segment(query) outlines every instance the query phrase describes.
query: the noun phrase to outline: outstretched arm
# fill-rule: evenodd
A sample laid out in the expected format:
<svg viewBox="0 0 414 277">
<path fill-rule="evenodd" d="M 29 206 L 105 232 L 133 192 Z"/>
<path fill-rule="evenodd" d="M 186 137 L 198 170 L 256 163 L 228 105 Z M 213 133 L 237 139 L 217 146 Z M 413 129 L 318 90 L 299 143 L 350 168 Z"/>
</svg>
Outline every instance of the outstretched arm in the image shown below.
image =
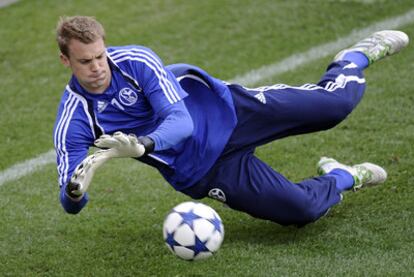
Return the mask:
<svg viewBox="0 0 414 277">
<path fill-rule="evenodd" d="M 187 138 L 192 134 L 194 127 L 192 119 L 184 103 L 184 101 L 180 101 L 163 109 L 159 114 L 163 121 L 158 127 L 155 131 L 148 135 L 154 142 L 154 150 L 158 151 L 167 149 L 181 142 Z"/>
<path fill-rule="evenodd" d="M 85 177 L 91 179 L 91 176 L 85 176 L 84 172 L 90 171 L 92 161 L 91 156 L 86 157 L 82 162 L 82 158 L 87 155 L 87 149 L 77 151 L 70 148 L 63 153 L 58 148 L 58 169 L 60 185 L 60 191 L 59 196 L 62 206 L 67 213 L 74 214 L 79 213 L 88 202 L 88 196 L 85 188 L 82 192 L 79 189 L 77 178 L 81 178 L 85 179 Z M 92 166 L 96 168 L 96 165 Z M 72 168 L 76 166 L 76 169 Z M 81 160 L 81 162 L 77 161 Z"/>
<path fill-rule="evenodd" d="M 126 135 L 120 132 L 118 132 L 113 135 L 103 135 L 95 141 L 96 146 L 110 149 L 100 150 L 86 157 L 76 168 L 67 184 L 61 187 L 60 199 L 63 206 L 68 213 L 77 214 L 85 206 L 88 200 L 87 193 L 86 193 L 91 183 L 96 170 L 106 162 L 112 158 L 134 157 L 135 158 L 142 156 L 145 152 L 145 148 L 143 144 L 139 142 L 137 138 L 133 135 Z"/>
</svg>

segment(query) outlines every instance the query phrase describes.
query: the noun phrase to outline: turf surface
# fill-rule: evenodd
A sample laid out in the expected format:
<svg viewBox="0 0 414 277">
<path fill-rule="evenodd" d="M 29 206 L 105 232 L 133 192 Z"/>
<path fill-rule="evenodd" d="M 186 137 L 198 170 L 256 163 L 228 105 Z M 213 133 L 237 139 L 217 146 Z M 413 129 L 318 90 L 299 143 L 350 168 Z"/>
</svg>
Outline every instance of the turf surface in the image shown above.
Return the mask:
<svg viewBox="0 0 414 277">
<path fill-rule="evenodd" d="M 343 203 L 335 207 L 328 216 L 303 228 L 285 227 L 259 220 L 231 210 L 212 200 L 202 200 L 217 210 L 223 219 L 226 232 L 224 243 L 217 255 L 209 260 L 191 263 L 178 260 L 165 248 L 161 233 L 163 219 L 172 207 L 189 198 L 175 192 L 152 168 L 127 160 L 112 161 L 99 171 L 90 190 L 90 203 L 78 216 L 66 215 L 59 204 L 55 165 L 50 165 L 38 172 L 0 186 L 0 275 L 9 276 L 277 276 L 408 276 L 414 274 L 413 233 L 413 169 L 414 97 L 412 83 L 414 53 L 411 46 L 401 54 L 376 64 L 366 71 L 367 92 L 362 102 L 346 121 L 329 131 L 281 140 L 257 149 L 258 155 L 276 169 L 295 181 L 315 175 L 315 164 L 321 155 L 329 155 L 347 163 L 369 161 L 384 165 L 390 178 L 383 186 L 347 194 Z M 166 63 L 186 62 L 195 64 L 225 80 L 341 37 L 379 21 L 402 14 L 414 7 L 413 1 L 325 1 L 321 0 L 305 1 L 160 1 L 51 1 L 22 1 L 0 10 L 0 132 L 2 139 L 0 146 L 0 170 L 4 170 L 15 164 L 52 149 L 52 130 L 59 98 L 70 74 L 59 62 L 54 37 L 54 30 L 58 16 L 80 14 L 96 16 L 106 26 L 108 45 L 140 44 L 152 47 Z M 280 82 L 295 85 L 318 80 L 331 58 L 322 59 L 266 81 L 266 84 Z M 413 37 L 414 23 L 401 28 Z"/>
</svg>

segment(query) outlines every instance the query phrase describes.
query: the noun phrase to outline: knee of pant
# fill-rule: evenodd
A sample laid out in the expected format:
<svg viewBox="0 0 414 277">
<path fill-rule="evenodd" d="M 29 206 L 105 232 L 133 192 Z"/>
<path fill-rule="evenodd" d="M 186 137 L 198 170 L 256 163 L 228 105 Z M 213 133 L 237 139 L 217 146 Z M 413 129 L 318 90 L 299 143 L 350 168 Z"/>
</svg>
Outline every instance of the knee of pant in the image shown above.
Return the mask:
<svg viewBox="0 0 414 277">
<path fill-rule="evenodd" d="M 300 208 L 299 207 L 302 220 L 299 220 L 304 223 L 304 222 L 308 223 L 313 222 L 320 218 L 323 214 L 316 206 L 315 203 L 311 200 L 310 200 L 303 202 Z"/>
<path fill-rule="evenodd" d="M 343 120 L 351 113 L 355 106 L 353 102 L 347 99 L 342 99 L 342 100 L 338 102 L 335 106 L 328 109 L 325 111 L 330 114 L 329 115 L 328 117 L 331 122 L 335 125 L 339 123 Z"/>
<path fill-rule="evenodd" d="M 339 112 L 342 119 L 348 116 L 353 110 L 355 106 L 355 104 L 352 100 L 346 99 L 344 100 L 343 100 L 340 106 L 340 110 Z"/>
<path fill-rule="evenodd" d="M 304 220 L 308 223 L 313 222 L 320 218 L 322 214 L 318 211 L 314 209 L 311 208 L 306 211 L 304 215 L 306 215 L 303 217 L 307 220 Z"/>
<path fill-rule="evenodd" d="M 206 192 L 204 187 L 200 185 L 196 185 L 192 186 L 183 190 L 180 190 L 180 192 L 186 195 L 191 197 L 193 199 L 201 199 L 205 197 L 206 196 Z"/>
</svg>

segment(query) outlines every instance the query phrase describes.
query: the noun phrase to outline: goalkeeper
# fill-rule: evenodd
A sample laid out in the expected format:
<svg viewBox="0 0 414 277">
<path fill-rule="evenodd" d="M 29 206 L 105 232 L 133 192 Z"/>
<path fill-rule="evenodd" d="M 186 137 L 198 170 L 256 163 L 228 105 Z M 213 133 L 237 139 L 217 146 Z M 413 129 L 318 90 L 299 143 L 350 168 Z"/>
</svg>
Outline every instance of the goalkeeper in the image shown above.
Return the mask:
<svg viewBox="0 0 414 277">
<path fill-rule="evenodd" d="M 293 183 L 255 156 L 255 148 L 274 140 L 289 136 L 329 129 L 341 122 L 359 103 L 365 91 L 364 69 L 380 59 L 398 52 L 408 44 L 408 35 L 399 31 L 383 31 L 375 33 L 353 46 L 340 52 L 317 84 L 307 84 L 297 87 L 279 84 L 251 89 L 218 80 L 199 68 L 184 64 L 164 66 L 158 56 L 148 48 L 138 46 L 106 47 L 104 30 L 101 24 L 92 17 L 76 16 L 61 18 L 57 28 L 57 41 L 61 52 L 60 57 L 63 64 L 71 70 L 72 76 L 63 93 L 54 129 L 54 142 L 56 150 L 61 203 L 68 213 L 78 214 L 88 201 L 88 188 L 98 168 L 112 158 L 133 158 L 156 168 L 175 189 L 195 199 L 209 197 L 222 201 L 232 208 L 254 216 L 284 225 L 294 224 L 303 225 L 317 220 L 342 199 L 342 192 L 368 185 L 374 185 L 386 181 L 386 172 L 381 167 L 370 163 L 347 166 L 331 158 L 322 157 L 318 164 L 318 172 L 320 176 Z M 88 150 L 92 145 L 102 149 L 88 156 Z"/>
</svg>

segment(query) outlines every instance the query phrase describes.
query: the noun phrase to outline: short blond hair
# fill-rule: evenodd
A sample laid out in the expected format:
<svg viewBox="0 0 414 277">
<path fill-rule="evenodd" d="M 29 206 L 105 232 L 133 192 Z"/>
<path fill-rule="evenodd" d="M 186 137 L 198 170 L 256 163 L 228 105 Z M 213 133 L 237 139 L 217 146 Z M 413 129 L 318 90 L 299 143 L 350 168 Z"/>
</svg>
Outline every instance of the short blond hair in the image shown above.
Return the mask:
<svg viewBox="0 0 414 277">
<path fill-rule="evenodd" d="M 56 30 L 56 39 L 61 53 L 69 57 L 69 51 L 68 46 L 71 40 L 74 39 L 86 44 L 94 42 L 101 38 L 105 41 L 105 32 L 103 27 L 94 17 L 84 16 L 74 16 L 70 17 L 60 17 Z"/>
</svg>

